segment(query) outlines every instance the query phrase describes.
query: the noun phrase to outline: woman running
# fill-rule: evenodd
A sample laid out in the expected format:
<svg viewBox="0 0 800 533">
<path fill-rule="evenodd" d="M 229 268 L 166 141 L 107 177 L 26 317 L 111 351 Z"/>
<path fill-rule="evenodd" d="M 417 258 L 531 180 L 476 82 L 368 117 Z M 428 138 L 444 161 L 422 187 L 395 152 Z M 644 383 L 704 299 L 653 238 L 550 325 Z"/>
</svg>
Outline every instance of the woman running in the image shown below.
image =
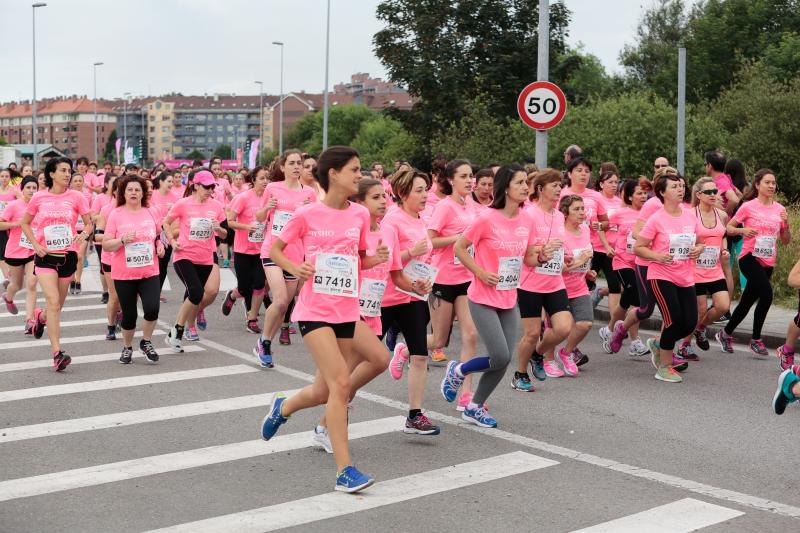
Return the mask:
<svg viewBox="0 0 800 533">
<path fill-rule="evenodd" d="M 455 253 L 465 267 L 475 276 L 468 289 L 469 309 L 489 355 L 476 357 L 464 362 L 450 361 L 440 389 L 446 401 L 453 403 L 464 380 L 473 373 L 482 373 L 477 389 L 462 413 L 462 419 L 481 427 L 496 428 L 497 422 L 486 410 L 485 403 L 502 379 L 513 355 L 520 319 L 516 304 L 516 293 L 523 261 L 536 258 L 534 248 L 529 246 L 531 222 L 527 214 L 520 211 L 520 206 L 528 196 L 525 171 L 518 164 L 500 167 L 493 182 L 494 199 L 490 207 L 478 215 L 455 244 Z"/>
<path fill-rule="evenodd" d="M 161 228 L 164 219 L 176 201 L 171 193 L 174 188 L 175 174 L 171 171 L 162 171 L 153 181 L 153 187 L 152 192 L 148 200 L 151 210 L 156 218 L 159 228 Z M 165 250 L 164 254 L 158 258 L 159 268 L 159 284 L 161 290 L 168 274 L 168 268 L 172 253 L 172 247 L 168 244 L 170 241 L 166 234 L 162 235 L 162 230 L 158 231 Z M 160 299 L 161 302 L 167 301 L 162 292 Z"/>
<path fill-rule="evenodd" d="M 101 271 L 100 279 L 101 279 L 102 290 L 101 303 L 108 304 L 109 300 L 109 286 L 105 276 L 102 270 L 102 237 L 98 237 L 98 221 L 102 208 L 109 204 L 114 203 L 115 197 L 115 180 L 118 178 L 113 174 L 106 174 L 104 177 L 104 187 L 101 193 L 96 195 L 93 199 L 91 204 L 91 217 L 95 228 L 94 245 Z"/>
<path fill-rule="evenodd" d="M 492 204 L 493 198 L 493 185 L 494 175 L 490 168 L 484 168 L 475 173 L 475 187 L 468 200 L 476 207 L 479 212 L 487 208 Z"/>
<path fill-rule="evenodd" d="M 593 250 L 591 269 L 598 273 L 602 271 L 607 283 L 607 290 L 602 292 L 602 295 L 608 294 L 608 304 L 609 312 L 613 312 L 619 305 L 621 290 L 621 286 L 612 266 L 617 235 L 617 228 L 609 223 L 604 230 L 600 222 L 594 222 L 592 226 L 591 239 Z M 595 183 L 595 188 L 600 194 L 598 198 L 605 210 L 609 220 L 614 213 L 622 207 L 622 201 L 618 194 L 619 176 L 617 170 L 607 170 L 602 172 Z M 592 302 L 595 307 L 601 298 L 601 290 L 597 287 L 593 294 Z"/>
<path fill-rule="evenodd" d="M 258 323 L 258 314 L 264 299 L 265 287 L 265 274 L 260 259 L 260 252 L 264 241 L 266 224 L 256 220 L 256 214 L 262 205 L 264 193 L 267 183 L 267 172 L 263 167 L 255 167 L 247 178 L 253 183 L 252 188 L 237 195 L 227 209 L 228 226 L 236 231 L 234 243 L 234 268 L 237 280 L 237 287 L 228 291 L 222 305 L 222 314 L 228 317 L 238 297 L 244 298 L 246 313 L 245 330 L 255 334 L 262 333 Z"/>
<path fill-rule="evenodd" d="M 149 363 L 156 363 L 160 357 L 152 345 L 152 335 L 158 318 L 160 285 L 157 257 L 164 256 L 164 245 L 158 237 L 160 231 L 157 219 L 148 208 L 147 187 L 144 179 L 134 176 L 128 176 L 120 181 L 116 209 L 111 212 L 106 223 L 103 242 L 104 250 L 113 254 L 111 273 L 122 312 L 121 329 L 124 343 L 119 360 L 121 364 L 131 364 L 133 352 L 132 345 L 138 312 L 137 299 L 141 300 L 143 313 L 142 338 L 139 345 L 140 350 Z"/>
<path fill-rule="evenodd" d="M 362 206 L 349 202 L 348 198 L 358 192 L 358 182 L 361 178 L 359 158 L 356 151 L 347 147 L 331 147 L 320 156 L 318 167 L 318 180 L 327 194 L 323 202 L 316 202 L 295 211 L 270 249 L 269 256 L 277 267 L 290 272 L 297 278 L 307 281 L 302 288 L 292 317 L 298 321 L 301 333 L 318 369 L 314 382 L 289 398 L 277 393 L 261 427 L 262 438 L 269 441 L 294 412 L 322 404 L 326 405 L 326 417 L 337 472 L 335 490 L 353 493 L 370 486 L 375 480 L 354 467 L 349 453 L 347 419 L 347 404 L 351 395 L 351 383 L 347 360 L 352 357 L 353 339 L 359 316 L 358 282 L 359 260 L 366 269 L 388 260 L 388 248 L 382 244 L 373 256 L 366 255 L 370 221 L 369 212 Z M 285 252 L 288 242 L 300 243 L 300 261 L 294 263 Z"/>
<path fill-rule="evenodd" d="M 20 194 L 19 190 L 11 184 L 11 172 L 7 169 L 0 169 L 0 216 L 8 204 L 20 198 Z M 5 286 L 7 286 L 10 274 L 10 270 L 4 256 L 4 252 L 9 236 L 7 229 L 0 232 L 0 269 L 6 281 Z"/>
<path fill-rule="evenodd" d="M 71 160 L 63 157 L 49 159 L 45 167 L 45 179 L 48 190 L 36 192 L 31 199 L 22 220 L 22 231 L 33 246 L 36 254 L 34 261 L 35 271 L 46 300 L 46 308 L 34 310 L 34 337 L 41 338 L 46 324 L 51 347 L 54 369 L 62 372 L 72 359 L 60 349 L 60 313 L 68 292 L 69 284 L 77 265 L 77 253 L 74 248 L 81 245 L 91 234 L 91 223 L 89 207 L 83 195 L 68 188 L 71 177 Z M 77 217 L 82 218 L 86 228 L 83 233 L 75 234 Z M 31 224 L 36 219 L 36 232 Z"/>
<path fill-rule="evenodd" d="M 785 371 L 792 368 L 795 363 L 795 345 L 800 335 L 800 292 L 798 292 L 799 301 L 798 304 L 798 312 L 789 324 L 784 344 L 777 349 L 777 355 L 779 359 L 780 368 Z M 798 260 L 790 272 L 788 278 L 788 285 L 795 289 L 800 289 L 800 260 Z"/>
<path fill-rule="evenodd" d="M 684 198 L 684 183 L 677 174 L 665 174 L 655 183 L 654 193 L 664 206 L 649 218 L 640 232 L 634 247 L 635 254 L 650 261 L 647 273 L 647 280 L 663 318 L 663 328 L 659 341 L 652 337 L 647 343 L 652 355 L 651 359 L 656 370 L 655 379 L 678 384 L 683 379 L 673 366 L 673 350 L 677 341 L 692 333 L 697 324 L 697 305 L 694 286 L 694 263 L 703 251 L 704 245 L 698 242 L 699 221 L 692 211 L 683 209 L 681 205 Z"/>
<path fill-rule="evenodd" d="M 13 299 L 17 291 L 21 289 L 24 280 L 26 291 L 26 320 L 24 330 L 25 335 L 31 335 L 33 331 L 33 322 L 34 312 L 37 296 L 37 281 L 34 271 L 33 261 L 34 257 L 33 246 L 21 230 L 21 222 L 28 204 L 38 189 L 37 179 L 29 175 L 20 182 L 22 198 L 8 203 L 0 214 L 0 230 L 9 232 L 5 250 L 5 260 L 9 267 L 9 278 L 10 282 L 3 296 L 7 310 L 14 315 L 18 314 L 18 309 Z"/>
<path fill-rule="evenodd" d="M 227 232 L 219 223 L 225 219 L 224 209 L 221 204 L 210 197 L 216 186 L 214 177 L 210 172 L 203 170 L 194 174 L 193 183 L 187 189 L 189 195 L 175 203 L 163 221 L 163 229 L 170 237 L 174 255 L 173 268 L 187 289 L 188 297 L 183 302 L 178 312 L 175 324 L 170 330 L 165 338 L 166 344 L 176 352 L 183 352 L 182 341 L 185 325 L 195 319 L 204 294 L 206 283 L 211 273 L 214 260 L 215 237 L 225 238 Z M 171 227 L 176 220 L 179 224 L 179 235 L 175 237 Z"/>
<path fill-rule="evenodd" d="M 739 259 L 739 267 L 748 281 L 738 304 L 726 326 L 715 335 L 723 351 L 732 353 L 733 332 L 746 316 L 754 304 L 756 304 L 753 320 L 752 335 L 749 345 L 751 351 L 760 356 L 767 356 L 768 352 L 761 338 L 761 331 L 773 298 L 773 292 L 770 280 L 776 263 L 778 237 L 785 246 L 791 241 L 791 235 L 786 209 L 774 199 L 777 188 L 777 182 L 774 172 L 768 169 L 761 169 L 754 175 L 753 184 L 747 191 L 742 199 L 743 203 L 733 217 L 727 224 L 727 233 L 733 235 L 742 235 L 744 239 Z"/>
<path fill-rule="evenodd" d="M 79 295 L 83 292 L 81 282 L 83 270 L 87 265 L 86 257 L 89 241 L 87 240 L 77 248 L 78 258 L 76 272 L 74 276 L 74 280 L 70 283 L 69 294 Z M 79 192 L 86 198 L 87 204 L 91 206 L 93 193 L 86 185 L 84 176 L 78 173 L 74 173 L 70 183 L 70 188 Z M 77 221 L 76 232 L 83 232 L 84 228 L 84 223 L 80 219 Z"/>
<path fill-rule="evenodd" d="M 317 159 L 313 155 L 307 154 L 302 154 L 302 169 L 299 182 L 304 185 L 313 189 L 319 201 L 323 200 L 325 196 L 325 191 L 320 186 L 316 178 Z"/>
</svg>

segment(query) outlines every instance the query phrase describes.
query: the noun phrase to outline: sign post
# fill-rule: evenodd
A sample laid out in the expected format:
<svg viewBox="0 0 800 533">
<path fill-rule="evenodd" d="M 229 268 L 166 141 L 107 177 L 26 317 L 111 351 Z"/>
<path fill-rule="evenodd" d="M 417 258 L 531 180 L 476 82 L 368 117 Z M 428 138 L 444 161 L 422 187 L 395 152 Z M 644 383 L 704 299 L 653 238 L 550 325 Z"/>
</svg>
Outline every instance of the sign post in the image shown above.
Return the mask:
<svg viewBox="0 0 800 533">
<path fill-rule="evenodd" d="M 549 81 L 549 0 L 539 0 L 538 19 L 537 73 L 537 81 Z M 543 168 L 547 166 L 548 135 L 546 130 L 538 130 L 536 133 L 535 160 L 538 167 Z"/>
</svg>

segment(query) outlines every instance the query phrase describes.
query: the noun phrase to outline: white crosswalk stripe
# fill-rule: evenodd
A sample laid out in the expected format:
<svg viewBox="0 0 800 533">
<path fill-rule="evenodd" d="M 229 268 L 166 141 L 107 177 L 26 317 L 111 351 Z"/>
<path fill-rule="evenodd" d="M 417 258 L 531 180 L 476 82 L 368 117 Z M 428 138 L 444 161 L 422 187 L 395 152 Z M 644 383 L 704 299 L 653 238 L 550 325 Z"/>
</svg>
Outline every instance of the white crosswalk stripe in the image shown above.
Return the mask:
<svg viewBox="0 0 800 533">
<path fill-rule="evenodd" d="M 0 373 L 25 370 L 30 370 L 40 368 L 48 368 L 52 367 L 52 361 L 48 359 L 38 359 L 33 361 L 26 361 L 0 364 Z M 120 355 L 119 351 L 106 353 L 82 356 L 75 356 L 71 357 L 71 365 L 92 363 L 108 361 L 116 361 Z M 204 351 L 202 347 L 189 345 L 184 347 L 184 353 L 191 353 Z M 141 356 L 144 357 L 140 352 L 134 350 L 134 358 Z"/>
<path fill-rule="evenodd" d="M 60 322 L 60 327 L 65 328 L 81 326 L 107 324 L 107 319 L 102 318 L 100 319 L 94 319 L 70 321 L 66 321 Z M 18 325 L 16 326 L 10 326 L 0 327 L 0 333 L 17 332 L 22 332 L 22 326 Z"/>
<path fill-rule="evenodd" d="M 65 307 L 62 309 L 62 313 L 71 313 L 84 311 L 101 310 L 105 310 L 107 306 L 104 304 L 98 304 L 94 305 L 74 306 L 69 307 Z M 20 310 L 20 314 L 16 315 L 9 313 L 0 313 L 0 318 L 20 318 L 24 320 L 24 314 L 21 316 L 22 310 Z M 69 297 L 66 303 L 65 301 L 65 305 L 69 301 Z"/>
<path fill-rule="evenodd" d="M 18 348 L 23 348 L 39 346 L 49 346 L 50 342 L 45 336 L 41 339 L 33 339 L 22 341 L 4 343 L 0 343 L 0 350 L 8 350 Z M 64 337 L 60 339 L 60 345 L 90 342 L 105 340 L 105 334 L 98 335 L 90 335 L 74 337 Z M 165 332 L 161 330 L 155 330 L 153 333 L 154 336 L 164 335 Z M 141 332 L 137 331 L 134 335 L 136 337 L 141 337 Z"/>
</svg>

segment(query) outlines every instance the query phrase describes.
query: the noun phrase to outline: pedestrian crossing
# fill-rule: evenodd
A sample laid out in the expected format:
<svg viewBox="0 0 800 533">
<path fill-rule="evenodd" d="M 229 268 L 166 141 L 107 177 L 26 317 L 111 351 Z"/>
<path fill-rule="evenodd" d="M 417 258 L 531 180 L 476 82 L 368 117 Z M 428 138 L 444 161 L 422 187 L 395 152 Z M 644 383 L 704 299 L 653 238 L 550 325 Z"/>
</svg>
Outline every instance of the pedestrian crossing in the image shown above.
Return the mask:
<svg viewBox="0 0 800 533">
<path fill-rule="evenodd" d="M 358 497 L 332 491 L 332 457 L 313 449 L 310 428 L 316 414 L 296 415 L 300 420 L 268 442 L 255 438 L 260 420 L 276 392 L 292 394 L 306 383 L 281 373 L 263 371 L 256 365 L 217 350 L 213 341 L 184 345 L 185 354 L 173 355 L 162 347 L 158 365 L 146 365 L 136 352 L 134 365 L 117 365 L 118 354 L 102 336 L 105 306 L 84 305 L 85 297 L 69 297 L 64 310 L 86 318 L 62 330 L 62 343 L 69 345 L 74 364 L 63 374 L 52 373 L 45 342 L 24 338 L 14 327 L 22 317 L 0 317 L 0 452 L 0 529 L 4 531 L 38 530 L 87 531 L 115 529 L 114 511 L 128 517 L 122 530 L 217 532 L 266 531 L 317 524 L 366 513 L 391 516 L 412 502 L 441 495 L 519 491 L 521 486 L 544 487 L 547 479 L 566 468 L 568 463 L 494 440 L 489 433 L 468 435 L 478 446 L 461 448 L 458 441 L 419 441 L 402 434 L 403 413 L 358 399 L 348 434 L 360 457 L 369 454 L 369 465 L 388 472 Z M 613 511 L 599 510 L 593 524 L 579 531 L 694 531 L 741 518 L 743 511 L 689 498 L 676 498 L 656 507 L 635 505 L 626 516 L 613 516 Z M 126 503 L 111 495 L 142 491 L 165 495 L 180 486 L 181 505 L 149 501 L 147 513 L 130 515 Z M 50 522 L 37 510 L 60 495 L 81 511 Z M 421 452 L 421 447 L 438 450 L 425 461 L 421 470 L 408 472 L 404 458 Z M 225 504 L 212 505 L 206 502 L 219 486 L 241 490 Z M 281 485 L 293 485 L 288 501 L 261 492 L 277 479 Z M 51 454 L 63 447 L 72 456 L 64 468 Z M 126 442 L 136 443 L 135 449 L 124 445 L 97 457 L 90 451 Z M 422 530 L 426 527 L 407 514 L 404 529 Z M 175 393 L 179 384 L 192 388 L 192 399 Z M 123 410 L 114 409 L 119 398 L 136 398 Z M 286 469 L 297 474 L 286 478 L 271 478 Z M 451 528 L 468 531 L 474 529 L 451 523 Z M 106 375 L 113 364 L 112 378 Z"/>
</svg>

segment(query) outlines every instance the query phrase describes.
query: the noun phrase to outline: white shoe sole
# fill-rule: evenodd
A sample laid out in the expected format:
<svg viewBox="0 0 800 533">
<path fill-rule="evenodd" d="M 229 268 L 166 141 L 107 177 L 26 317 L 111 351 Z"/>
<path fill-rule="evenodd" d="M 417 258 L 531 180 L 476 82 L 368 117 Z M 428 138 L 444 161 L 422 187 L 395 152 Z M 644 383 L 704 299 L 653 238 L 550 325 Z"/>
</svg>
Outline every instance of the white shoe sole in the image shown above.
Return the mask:
<svg viewBox="0 0 800 533">
<path fill-rule="evenodd" d="M 343 492 L 351 494 L 356 493 L 370 486 L 375 483 L 375 479 L 370 479 L 361 485 L 354 487 L 347 487 L 336 485 L 334 490 Z"/>
<path fill-rule="evenodd" d="M 464 413 L 462 413 L 462 418 L 463 420 L 471 423 L 480 427 L 486 428 L 490 428 L 491 429 L 496 427 L 496 425 L 493 425 L 485 424 L 473 418 L 468 416 Z"/>
</svg>

